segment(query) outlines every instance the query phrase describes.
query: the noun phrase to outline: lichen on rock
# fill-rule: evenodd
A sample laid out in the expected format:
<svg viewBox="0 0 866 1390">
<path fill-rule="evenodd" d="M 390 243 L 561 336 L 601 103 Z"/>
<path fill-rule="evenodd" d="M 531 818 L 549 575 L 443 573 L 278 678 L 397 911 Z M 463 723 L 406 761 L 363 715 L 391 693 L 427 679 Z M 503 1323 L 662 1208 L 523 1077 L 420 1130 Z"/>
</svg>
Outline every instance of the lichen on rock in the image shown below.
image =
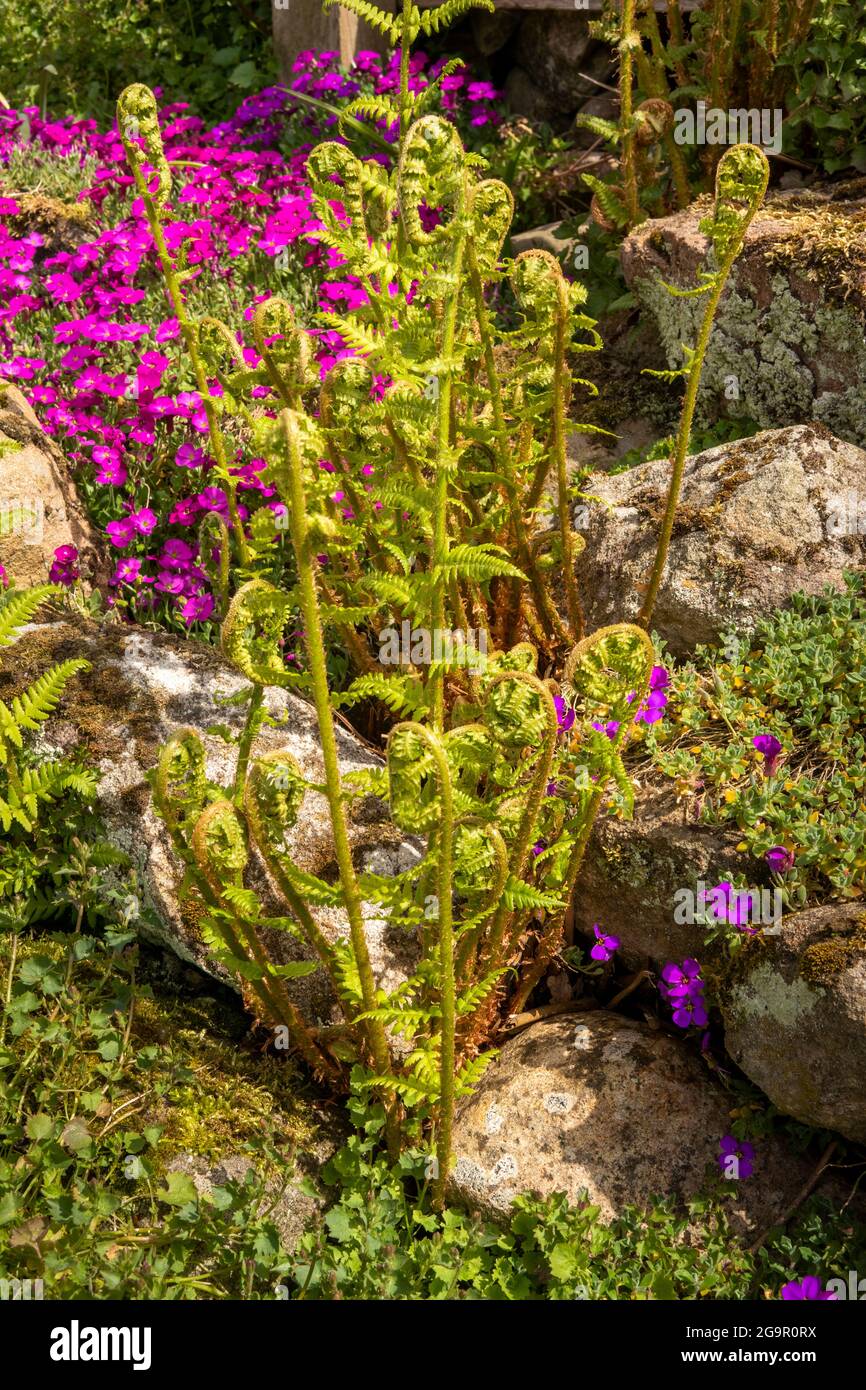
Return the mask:
<svg viewBox="0 0 866 1390">
<path fill-rule="evenodd" d="M 750 419 L 761 428 L 772 428 L 810 419 L 820 421 L 841 438 L 866 445 L 866 236 L 866 180 L 832 190 L 781 194 L 769 199 L 750 227 L 717 316 L 704 367 L 698 405 L 697 421 L 707 424 L 721 416 Z M 707 242 L 697 227 L 709 204 L 702 198 L 685 211 L 639 226 L 623 244 L 622 263 L 627 282 L 656 323 L 669 366 L 682 365 L 682 345 L 695 343 L 703 304 L 699 299 L 671 295 L 664 283 L 691 288 L 707 261 Z"/>
</svg>

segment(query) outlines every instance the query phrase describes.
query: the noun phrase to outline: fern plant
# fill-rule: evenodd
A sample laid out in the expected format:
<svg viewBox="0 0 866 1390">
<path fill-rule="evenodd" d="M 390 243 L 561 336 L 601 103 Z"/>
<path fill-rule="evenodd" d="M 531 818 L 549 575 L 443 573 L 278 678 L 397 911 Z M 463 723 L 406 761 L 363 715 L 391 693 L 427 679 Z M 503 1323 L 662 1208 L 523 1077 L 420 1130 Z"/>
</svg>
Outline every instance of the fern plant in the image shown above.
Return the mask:
<svg viewBox="0 0 866 1390">
<path fill-rule="evenodd" d="M 778 74 L 780 56 L 794 52 L 808 31 L 819 0 L 792 0 L 782 7 L 777 0 L 709 0 L 690 16 L 687 30 L 678 0 L 668 0 L 664 33 L 651 0 L 622 0 L 593 25 L 595 32 L 615 45 L 619 54 L 619 120 L 579 114 L 575 123 L 603 140 L 619 153 L 619 171 L 606 181 L 588 173 L 581 176 L 593 194 L 592 207 L 595 220 L 606 229 L 627 231 L 645 219 L 650 209 L 657 215 L 686 207 L 697 194 L 711 187 L 720 154 L 718 145 L 705 145 L 697 158 L 675 140 L 675 113 L 702 100 L 708 107 L 724 111 L 775 110 L 783 97 Z"/>
<path fill-rule="evenodd" d="M 45 761 L 34 766 L 22 766 L 21 755 L 28 735 L 38 730 L 55 710 L 67 684 L 76 674 L 89 668 L 89 663 L 79 659 L 71 659 L 53 666 L 7 704 L 0 698 L 0 825 L 6 834 L 15 826 L 26 832 L 32 832 L 36 826 L 41 806 L 68 790 L 90 796 L 96 788 L 93 777 L 62 760 Z M 24 590 L 13 587 L 0 591 L 0 649 L 10 647 L 23 627 L 32 621 L 47 600 L 64 592 L 61 586 L 45 583 Z"/>
<path fill-rule="evenodd" d="M 455 1105 L 487 1066 L 503 1016 L 522 1007 L 558 949 L 594 819 L 608 803 L 628 813 L 633 797 L 622 754 L 649 686 L 654 651 L 645 626 L 621 624 L 586 635 L 574 561 L 583 540 L 572 528 L 566 449 L 577 355 L 600 346 L 594 323 L 580 312 L 585 294 L 540 250 L 501 260 L 513 205 L 508 187 L 487 178 L 449 125 L 408 90 L 408 43 L 458 11 L 464 0 L 422 13 L 406 0 L 400 20 L 355 0 L 348 7 L 403 44 L 402 84 L 397 102 L 351 107 L 351 121 L 399 121 L 397 157 L 389 169 L 332 140 L 313 149 L 307 167 L 322 238 L 364 287 L 366 301 L 350 312 L 320 316 L 354 351 L 319 381 L 306 336 L 280 299 L 259 303 L 252 322 L 259 363 L 249 368 L 230 329 L 210 318 L 187 329 L 206 375 L 223 388 L 208 414 L 228 420 L 260 458 L 288 516 L 294 569 L 274 564 L 273 520 L 252 520 L 241 548 L 219 520 L 201 537 L 202 553 L 220 601 L 222 651 L 249 682 L 234 774 L 227 786 L 209 781 L 201 739 L 181 729 L 164 748 L 152 777 L 155 803 L 185 867 L 185 889 L 201 906 L 205 936 L 261 1019 L 284 1027 L 312 1068 L 338 1087 L 352 1078 L 386 1103 L 388 1146 L 396 1153 L 408 1114 L 435 1133 L 437 1197 L 444 1199 Z M 332 833 L 339 876 L 333 883 L 302 869 L 292 858 L 289 838 L 312 786 L 289 751 L 255 754 L 269 685 L 294 689 L 316 707 Z M 389 805 L 393 826 L 423 842 L 423 857 L 395 876 L 357 869 L 349 834 L 355 804 L 371 794 Z M 343 708 L 378 701 L 391 724 L 381 765 L 341 776 L 334 721 Z M 370 909 L 414 942 L 416 967 L 390 994 L 376 984 L 363 922 Z M 345 1023 L 317 1029 L 300 1013 L 292 978 L 322 971 Z M 144 190 L 161 164 L 157 121 L 148 118 L 132 159 Z M 427 657 L 413 647 L 391 666 L 382 656 L 381 635 L 402 630 L 430 640 Z M 328 651 L 337 642 L 350 652 L 356 673 L 346 689 L 329 689 Z M 120 97 L 119 117 L 156 110 L 152 95 L 137 87 Z M 281 643 L 289 628 L 304 632 L 304 668 L 287 666 Z M 307 957 L 287 965 L 277 960 L 274 932 L 294 935 Z M 518 312 L 506 331 L 493 308 L 506 280 Z M 145 193 L 157 222 L 171 216 L 167 200 Z M 335 908 L 344 914 L 345 935 L 327 930 Z M 266 875 L 268 904 L 251 886 Z M 719 200 L 719 237 L 731 208 Z"/>
</svg>

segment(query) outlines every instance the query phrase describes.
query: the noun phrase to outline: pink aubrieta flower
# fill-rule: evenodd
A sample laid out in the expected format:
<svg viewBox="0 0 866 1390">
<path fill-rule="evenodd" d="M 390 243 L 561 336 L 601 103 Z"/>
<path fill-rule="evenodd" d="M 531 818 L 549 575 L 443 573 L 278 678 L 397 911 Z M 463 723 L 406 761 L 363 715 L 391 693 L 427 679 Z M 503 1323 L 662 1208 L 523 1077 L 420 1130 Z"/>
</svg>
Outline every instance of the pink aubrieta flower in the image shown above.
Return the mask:
<svg viewBox="0 0 866 1390">
<path fill-rule="evenodd" d="M 205 621 L 212 615 L 214 608 L 214 600 L 210 594 L 189 597 L 182 606 L 181 612 L 184 619 L 188 625 L 196 621 Z"/>
<path fill-rule="evenodd" d="M 719 1154 L 716 1160 L 725 1179 L 746 1179 L 752 1175 L 754 1166 L 755 1149 L 749 1142 L 738 1140 L 733 1135 L 725 1135 L 719 1142 Z"/>
<path fill-rule="evenodd" d="M 771 871 L 776 874 L 782 875 L 788 872 L 793 866 L 795 858 L 794 852 L 782 846 L 774 846 L 766 852 L 765 859 Z"/>
<path fill-rule="evenodd" d="M 135 528 L 130 518 L 123 518 L 108 523 L 105 529 L 111 543 L 116 549 L 124 549 L 131 543 L 135 535 Z"/>
<path fill-rule="evenodd" d="M 109 582 L 113 586 L 123 583 L 132 584 L 140 577 L 142 561 L 134 557 L 127 557 L 118 562 Z"/>
<path fill-rule="evenodd" d="M 563 733 L 569 732 L 573 727 L 575 720 L 575 711 L 570 707 L 562 696 L 553 696 L 557 717 L 558 730 Z"/>
<path fill-rule="evenodd" d="M 761 734 L 753 737 L 752 742 L 757 751 L 761 753 L 764 759 L 764 771 L 767 776 L 772 776 L 776 768 L 782 749 L 782 745 L 776 737 L 770 734 Z"/>
<path fill-rule="evenodd" d="M 781 1296 L 783 1300 L 812 1301 L 836 1301 L 836 1294 L 830 1291 L 822 1290 L 820 1282 L 815 1276 L 806 1276 L 800 1281 L 792 1281 L 782 1287 Z"/>
<path fill-rule="evenodd" d="M 78 559 L 78 551 L 76 547 L 70 544 L 64 544 L 54 550 L 54 558 L 49 570 L 49 581 L 69 587 L 81 576 L 76 563 Z"/>
<path fill-rule="evenodd" d="M 601 931 L 599 924 L 593 924 L 593 931 L 596 938 L 596 944 L 591 948 L 590 955 L 592 959 L 603 962 L 609 961 L 614 952 L 620 947 L 620 938 L 613 935 L 607 935 Z"/>
</svg>

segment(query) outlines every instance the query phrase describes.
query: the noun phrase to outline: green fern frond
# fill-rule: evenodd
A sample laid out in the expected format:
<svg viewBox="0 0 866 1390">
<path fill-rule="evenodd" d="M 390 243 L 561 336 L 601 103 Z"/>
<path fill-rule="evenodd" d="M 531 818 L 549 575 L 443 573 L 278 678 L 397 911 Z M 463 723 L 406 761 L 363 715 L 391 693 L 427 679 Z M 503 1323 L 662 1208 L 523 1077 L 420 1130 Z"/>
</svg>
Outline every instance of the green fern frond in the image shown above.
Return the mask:
<svg viewBox="0 0 866 1390">
<path fill-rule="evenodd" d="M 63 590 L 59 585 L 44 583 L 26 589 L 10 588 L 5 590 L 0 587 L 0 647 L 9 646 L 20 629 L 32 622 L 42 604 L 49 598 L 62 594 Z"/>
</svg>

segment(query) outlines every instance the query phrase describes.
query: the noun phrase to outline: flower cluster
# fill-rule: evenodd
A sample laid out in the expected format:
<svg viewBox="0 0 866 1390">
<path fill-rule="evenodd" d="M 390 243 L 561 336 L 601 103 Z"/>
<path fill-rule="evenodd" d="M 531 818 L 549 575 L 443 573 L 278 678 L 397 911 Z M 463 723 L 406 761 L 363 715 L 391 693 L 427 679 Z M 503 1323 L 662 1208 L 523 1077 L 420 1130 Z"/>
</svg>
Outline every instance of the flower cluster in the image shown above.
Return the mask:
<svg viewBox="0 0 866 1390">
<path fill-rule="evenodd" d="M 180 324 L 167 310 L 153 242 L 141 198 L 126 201 L 133 182 L 117 128 L 101 133 L 93 120 L 49 120 L 33 108 L 0 110 L 0 175 L 12 152 L 63 161 L 71 187 L 90 214 L 89 223 L 70 220 L 62 236 L 29 221 L 26 195 L 8 188 L 0 200 L 0 374 L 24 383 L 48 433 L 62 438 L 87 504 L 120 557 L 110 582 L 133 610 L 176 612 L 187 623 L 206 621 L 214 608 L 207 577 L 200 565 L 194 529 L 208 512 L 227 516 L 225 489 L 214 485 L 206 412 L 181 351 Z M 245 99 L 231 118 L 210 129 L 180 101 L 161 109 L 161 133 L 175 181 L 166 240 L 171 255 L 183 255 L 190 274 L 185 293 L 193 317 L 217 312 L 231 321 L 250 320 L 262 283 L 313 310 L 349 306 L 365 293 L 358 282 L 341 275 L 342 257 L 320 244 L 304 165 L 312 145 L 336 118 L 313 115 L 292 98 L 292 90 L 340 105 L 363 93 L 391 93 L 399 84 L 399 59 L 362 51 L 349 74 L 339 71 L 339 54 L 306 52 L 296 60 L 290 89 L 271 88 Z M 495 89 L 461 69 L 443 79 L 440 105 L 466 129 L 496 123 Z M 262 482 L 264 460 L 246 457 L 239 444 L 229 462 L 241 496 L 237 512 L 244 523 L 262 505 L 276 509 L 275 493 Z M 336 331 L 315 331 L 322 373 L 352 351 Z M 436 78 L 443 64 L 414 53 L 409 83 L 418 91 Z M 168 563 L 164 552 L 185 534 L 185 564 Z M 73 582 L 75 555 L 54 566 L 59 583 Z M 238 337 L 246 366 L 258 366 L 258 354 Z M 382 129 L 386 142 L 395 142 L 396 130 Z M 218 382 L 209 382 L 212 397 L 223 394 Z"/>
<path fill-rule="evenodd" d="M 686 958 L 680 965 L 669 961 L 663 967 L 658 987 L 662 998 L 671 1005 L 673 1012 L 672 1020 L 677 1027 L 687 1030 L 690 1026 L 707 1027 L 708 1017 L 704 997 L 705 984 L 700 975 L 701 967 L 695 958 Z"/>
<path fill-rule="evenodd" d="M 654 724 L 662 718 L 669 699 L 664 692 L 670 683 L 670 675 L 664 667 L 656 665 L 652 669 L 649 693 L 636 712 L 633 723 Z M 616 737 L 620 726 L 618 721 L 610 720 L 605 723 L 593 722 L 593 728 L 606 734 L 611 741 Z M 633 691 L 628 697 L 630 704 L 637 697 Z"/>
<path fill-rule="evenodd" d="M 756 934 L 757 929 L 750 924 L 755 914 L 755 895 L 747 889 L 735 888 L 731 881 L 723 881 L 714 887 L 702 892 L 701 897 L 708 906 L 708 915 L 717 923 L 725 922 L 750 935 Z"/>
<path fill-rule="evenodd" d="M 49 571 L 49 581 L 69 587 L 80 577 L 80 571 L 78 567 L 78 550 L 74 545 L 64 544 L 54 550 L 54 559 Z"/>
</svg>

